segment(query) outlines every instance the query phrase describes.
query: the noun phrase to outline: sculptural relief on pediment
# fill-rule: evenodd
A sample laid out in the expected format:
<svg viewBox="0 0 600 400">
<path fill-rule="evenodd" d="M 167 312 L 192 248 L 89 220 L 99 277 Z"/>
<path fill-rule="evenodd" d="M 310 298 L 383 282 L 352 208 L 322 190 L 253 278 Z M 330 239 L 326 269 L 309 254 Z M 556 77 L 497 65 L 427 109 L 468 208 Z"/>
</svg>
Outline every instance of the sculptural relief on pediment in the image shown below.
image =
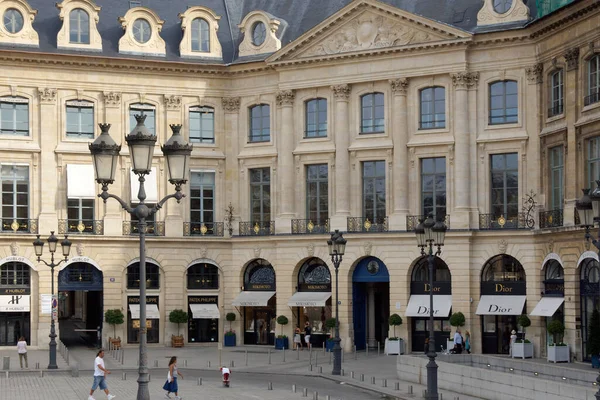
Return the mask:
<svg viewBox="0 0 600 400">
<path fill-rule="evenodd" d="M 320 43 L 303 52 L 299 57 L 309 57 L 313 56 L 337 54 L 341 53 L 385 48 L 437 41 L 445 39 L 439 35 L 417 28 L 406 20 L 388 18 L 371 12 L 366 12 L 341 27 Z"/>
</svg>

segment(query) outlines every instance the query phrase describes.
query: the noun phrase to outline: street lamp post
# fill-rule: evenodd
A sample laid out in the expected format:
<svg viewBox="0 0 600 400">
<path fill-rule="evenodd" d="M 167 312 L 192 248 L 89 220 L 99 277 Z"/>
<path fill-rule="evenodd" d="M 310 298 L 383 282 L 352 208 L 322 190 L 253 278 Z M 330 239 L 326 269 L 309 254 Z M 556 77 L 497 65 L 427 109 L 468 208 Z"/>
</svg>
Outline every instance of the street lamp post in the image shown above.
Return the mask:
<svg viewBox="0 0 600 400">
<path fill-rule="evenodd" d="M 59 239 L 54 235 L 54 231 L 51 231 L 51 235 L 47 239 L 49 249 L 51 256 L 50 264 L 41 258 L 43 251 L 44 242 L 40 238 L 39 234 L 33 243 L 35 254 L 37 257 L 38 262 L 42 262 L 51 269 L 51 317 L 49 351 L 49 360 L 48 369 L 57 369 L 56 352 L 57 343 L 56 342 L 55 320 L 54 309 L 55 294 L 54 281 L 54 268 L 61 264 L 63 261 L 66 262 L 70 253 L 71 243 L 66 234 L 64 238 L 61 242 L 62 252 L 64 258 L 55 263 L 54 254 L 56 252 Z"/>
<path fill-rule="evenodd" d="M 600 180 L 596 181 L 597 186 L 591 194 L 589 189 L 583 189 L 583 195 L 576 203 L 576 208 L 580 218 L 580 221 L 585 228 L 585 240 L 592 243 L 600 253 L 600 227 L 598 233 L 598 239 L 592 239 L 589 229 L 593 228 L 596 223 L 600 223 Z M 600 400 L 600 388 L 599 388 L 595 395 L 596 400 Z M 596 379 L 596 383 L 600 386 L 600 372 Z"/>
<path fill-rule="evenodd" d="M 89 147 L 93 160 L 97 183 L 102 184 L 102 192 L 98 195 L 105 203 L 110 198 L 116 199 L 127 213 L 138 219 L 138 229 L 140 241 L 140 259 L 139 263 L 140 285 L 140 319 L 139 342 L 139 368 L 137 400 L 149 400 L 149 377 L 147 361 L 146 295 L 146 279 L 145 236 L 147 224 L 146 219 L 159 211 L 167 200 L 174 198 L 179 202 L 185 196 L 181 191 L 181 186 L 188 181 L 189 160 L 192 150 L 192 145 L 188 144 L 180 133 L 181 125 L 170 125 L 173 135 L 161 148 L 167 160 L 167 166 L 169 173 L 169 182 L 175 186 L 175 193 L 166 196 L 150 209 L 145 203 L 146 195 L 144 187 L 145 176 L 150 174 L 156 138 L 144 125 L 145 115 L 135 115 L 137 124 L 125 139 L 129 148 L 132 160 L 133 172 L 138 176 L 139 186 L 138 198 L 140 203 L 134 208 L 117 196 L 108 192 L 108 185 L 113 183 L 116 169 L 117 161 L 121 147 L 115 143 L 108 133 L 111 124 L 100 124 L 101 134 Z"/>
<path fill-rule="evenodd" d="M 341 353 L 342 349 L 340 344 L 341 340 L 339 334 L 339 299 L 338 276 L 339 266 L 342 261 L 347 241 L 344 239 L 342 234 L 336 229 L 334 233 L 331 234 L 331 239 L 327 241 L 330 255 L 335 268 L 335 321 L 336 319 L 333 353 L 333 360 L 334 358 L 332 375 L 341 375 Z"/>
<path fill-rule="evenodd" d="M 434 259 L 441 254 L 441 248 L 444 244 L 445 235 L 447 228 L 442 219 L 440 219 L 435 223 L 431 214 L 424 220 L 419 220 L 419 224 L 415 230 L 418 246 L 421 250 L 421 255 L 427 255 L 428 259 L 429 275 L 429 295 L 430 299 L 429 326 L 429 342 L 427 354 L 429 361 L 427 365 L 427 399 L 432 400 L 438 400 L 438 381 L 437 377 L 438 367 L 435 360 L 436 356 L 435 344 L 434 317 Z M 437 246 L 437 251 L 433 251 L 433 246 Z M 424 249 L 427 248 L 427 253 Z"/>
</svg>

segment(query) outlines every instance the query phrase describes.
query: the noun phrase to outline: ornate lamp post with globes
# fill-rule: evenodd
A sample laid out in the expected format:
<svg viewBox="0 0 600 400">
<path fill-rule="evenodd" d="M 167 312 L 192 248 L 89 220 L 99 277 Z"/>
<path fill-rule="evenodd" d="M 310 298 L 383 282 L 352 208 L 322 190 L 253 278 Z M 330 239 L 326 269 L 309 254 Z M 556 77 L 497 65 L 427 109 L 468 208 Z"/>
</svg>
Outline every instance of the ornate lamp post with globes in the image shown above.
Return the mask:
<svg viewBox="0 0 600 400">
<path fill-rule="evenodd" d="M 49 360 L 48 369 L 57 369 L 56 352 L 57 342 L 56 344 L 55 318 L 54 311 L 56 298 L 55 298 L 54 275 L 54 268 L 61 264 L 63 261 L 66 262 L 70 253 L 71 243 L 66 234 L 64 238 L 61 242 L 62 252 L 64 258 L 55 263 L 54 258 L 54 253 L 56 252 L 59 239 L 54 235 L 54 231 L 51 231 L 51 235 L 47 239 L 49 250 L 51 254 L 51 261 L 49 263 L 41 259 L 44 243 L 38 234 L 36 239 L 33 243 L 35 254 L 37 257 L 38 262 L 42 262 L 51 269 L 51 307 L 52 305 L 51 317 L 49 351 Z"/>
<path fill-rule="evenodd" d="M 434 334 L 434 299 L 433 295 L 434 285 L 434 259 L 441 254 L 441 248 L 444 244 L 445 235 L 447 228 L 442 219 L 435 222 L 431 214 L 424 220 L 419 220 L 419 224 L 415 229 L 418 247 L 420 247 L 422 256 L 428 255 L 429 279 L 430 315 L 429 316 L 429 342 L 427 355 L 429 359 L 427 366 L 427 399 L 432 400 L 439 400 L 437 372 L 438 367 L 435 361 L 436 355 Z M 433 251 L 433 246 L 437 246 L 437 252 Z M 424 251 L 427 247 L 428 251 Z"/>
<path fill-rule="evenodd" d="M 340 344 L 341 340 L 339 334 L 339 301 L 338 278 L 339 265 L 341 264 L 347 242 L 343 237 L 342 233 L 336 229 L 334 233 L 331 234 L 331 239 L 327 241 L 330 255 L 335 268 L 335 321 L 336 319 L 333 353 L 334 360 L 333 365 L 332 375 L 341 375 L 341 346 Z"/>
<path fill-rule="evenodd" d="M 111 124 L 100 124 L 101 133 L 95 141 L 89 145 L 93 160 L 97 183 L 102 184 L 102 192 L 98 195 L 105 203 L 110 198 L 117 200 L 128 213 L 138 219 L 138 227 L 140 242 L 140 259 L 139 263 L 140 277 L 140 320 L 139 343 L 139 370 L 137 400 L 150 400 L 148 383 L 149 379 L 147 360 L 146 296 L 145 234 L 147 225 L 146 219 L 159 211 L 167 200 L 174 198 L 179 202 L 185 196 L 181 191 L 181 186 L 188 181 L 189 161 L 192 150 L 192 145 L 188 144 L 180 133 L 181 125 L 170 125 L 173 135 L 161 148 L 166 158 L 169 175 L 169 182 L 175 186 L 175 193 L 166 196 L 150 209 L 145 203 L 146 195 L 144 187 L 145 176 L 150 174 L 156 138 L 144 125 L 146 116 L 136 115 L 137 124 L 125 139 L 129 147 L 132 160 L 133 172 L 138 176 L 139 186 L 138 198 L 140 203 L 134 208 L 117 196 L 108 192 L 108 185 L 113 183 L 118 159 L 121 146 L 116 144 L 108 133 Z"/>
</svg>

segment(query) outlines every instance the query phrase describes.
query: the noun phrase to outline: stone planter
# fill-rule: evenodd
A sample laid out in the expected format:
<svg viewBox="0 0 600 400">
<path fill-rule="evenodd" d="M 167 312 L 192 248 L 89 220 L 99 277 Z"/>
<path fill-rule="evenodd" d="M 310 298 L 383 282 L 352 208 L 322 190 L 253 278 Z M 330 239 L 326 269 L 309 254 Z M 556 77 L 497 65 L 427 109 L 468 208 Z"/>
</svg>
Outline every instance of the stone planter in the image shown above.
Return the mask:
<svg viewBox="0 0 600 400">
<path fill-rule="evenodd" d="M 275 341 L 275 348 L 279 350 L 288 349 L 289 343 L 287 336 L 282 338 L 276 338 Z"/>
<path fill-rule="evenodd" d="M 512 358 L 533 358 L 533 344 L 531 343 L 513 343 L 512 348 Z"/>
<path fill-rule="evenodd" d="M 384 351 L 386 355 L 397 355 L 404 354 L 404 342 L 402 339 L 396 340 L 389 340 L 387 337 L 385 340 L 385 349 Z"/>
<path fill-rule="evenodd" d="M 172 343 L 172 347 L 176 348 L 185 346 L 184 345 L 184 339 L 183 335 L 179 336 L 172 335 L 171 341 Z"/>
<path fill-rule="evenodd" d="M 550 362 L 570 362 L 570 350 L 568 345 L 564 346 L 547 346 L 547 360 Z"/>
</svg>

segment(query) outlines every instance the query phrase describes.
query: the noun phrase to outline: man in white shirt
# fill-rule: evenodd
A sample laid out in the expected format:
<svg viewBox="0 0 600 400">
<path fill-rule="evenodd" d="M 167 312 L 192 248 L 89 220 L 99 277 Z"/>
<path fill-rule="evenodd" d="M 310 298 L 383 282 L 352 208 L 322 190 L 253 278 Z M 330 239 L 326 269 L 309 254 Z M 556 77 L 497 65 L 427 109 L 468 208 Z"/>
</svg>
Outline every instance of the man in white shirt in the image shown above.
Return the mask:
<svg viewBox="0 0 600 400">
<path fill-rule="evenodd" d="M 463 343 L 462 342 L 462 338 L 461 333 L 459 328 L 457 328 L 455 333 L 454 336 L 454 341 L 455 349 L 454 347 L 455 353 L 460 354 L 462 353 L 462 347 Z"/>
<path fill-rule="evenodd" d="M 108 400 L 112 400 L 117 396 L 110 394 L 105 378 L 105 375 L 112 373 L 105 368 L 104 360 L 103 359 L 104 355 L 104 351 L 100 350 L 97 354 L 94 364 L 94 381 L 89 395 L 88 400 L 95 400 L 93 396 L 94 392 L 98 387 L 106 393 Z"/>
</svg>

